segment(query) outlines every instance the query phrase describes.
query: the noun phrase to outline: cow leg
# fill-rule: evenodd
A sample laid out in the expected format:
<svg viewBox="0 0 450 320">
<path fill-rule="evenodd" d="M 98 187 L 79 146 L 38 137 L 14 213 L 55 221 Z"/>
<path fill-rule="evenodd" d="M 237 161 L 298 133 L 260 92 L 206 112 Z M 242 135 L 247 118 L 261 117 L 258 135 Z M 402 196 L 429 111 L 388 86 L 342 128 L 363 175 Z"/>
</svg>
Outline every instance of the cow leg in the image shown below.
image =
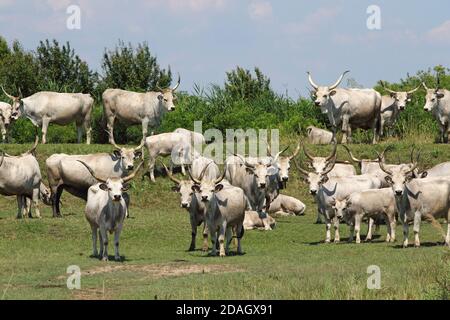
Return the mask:
<svg viewBox="0 0 450 320">
<path fill-rule="evenodd" d="M 18 219 L 22 219 L 23 217 L 23 197 L 20 195 L 18 195 L 17 198 L 18 210 L 16 218 Z"/>
<path fill-rule="evenodd" d="M 148 164 L 150 180 L 155 183 L 154 170 L 156 159 L 156 157 L 152 157 L 151 154 L 149 157 Z"/>
<path fill-rule="evenodd" d="M 342 126 L 341 130 L 343 134 L 342 140 L 341 142 L 342 144 L 346 144 L 351 142 L 350 140 L 350 136 L 348 135 L 349 131 L 349 127 L 350 127 L 348 122 L 349 122 L 348 116 L 344 116 L 342 119 Z"/>
<path fill-rule="evenodd" d="M 197 224 L 193 215 L 195 215 L 195 213 L 191 213 L 190 215 L 191 231 L 191 243 L 189 248 L 188 251 L 194 251 L 195 249 L 196 242 Z"/>
<path fill-rule="evenodd" d="M 408 247 L 408 242 L 409 230 L 409 226 L 407 222 L 406 216 L 404 216 L 400 219 L 402 220 L 403 228 L 403 237 L 404 235 L 403 247 L 406 248 Z M 402 216 L 401 213 L 400 216 Z"/>
<path fill-rule="evenodd" d="M 241 255 L 243 253 L 242 248 L 241 242 L 243 234 L 244 234 L 244 228 L 242 224 L 239 224 L 236 229 L 237 247 L 237 254 Z"/>
<path fill-rule="evenodd" d="M 107 130 L 109 134 L 109 143 L 112 144 L 114 143 L 114 128 L 115 116 L 113 115 L 109 115 L 107 118 Z"/>
<path fill-rule="evenodd" d="M 334 238 L 334 243 L 338 243 L 340 242 L 339 225 L 340 223 L 338 218 L 336 217 L 334 217 L 333 222 L 335 235 Z"/>
<path fill-rule="evenodd" d="M 328 218 L 325 219 L 326 231 L 326 236 L 325 243 L 330 243 L 331 239 L 331 220 Z"/>
<path fill-rule="evenodd" d="M 2 137 L 3 144 L 5 142 L 6 138 L 6 132 L 7 134 L 6 128 L 3 122 L 3 121 L 0 120 L 0 126 Z"/>
<path fill-rule="evenodd" d="M 420 247 L 420 241 L 419 236 L 421 220 L 421 216 L 422 216 L 420 211 L 416 211 L 414 215 L 414 225 L 413 229 L 415 238 L 415 247 Z"/>
<path fill-rule="evenodd" d="M 224 243 L 225 235 L 225 234 L 227 230 L 227 222 L 225 221 L 223 221 L 221 226 L 220 226 L 218 239 L 219 243 L 219 255 L 220 257 L 224 257 L 226 256 Z"/>
<path fill-rule="evenodd" d="M 229 250 L 230 244 L 233 238 L 233 234 L 232 229 L 231 227 L 227 227 L 226 232 L 226 244 L 225 251 L 226 255 L 229 255 Z"/>
<path fill-rule="evenodd" d="M 337 145 L 337 135 L 336 137 L 337 132 L 337 129 L 334 125 L 332 128 L 332 143 L 336 143 Z"/>
<path fill-rule="evenodd" d="M 122 225 L 121 222 L 117 228 L 116 228 L 114 236 L 114 240 L 115 254 L 115 261 L 119 261 L 121 260 L 119 252 L 119 242 L 120 234 L 122 229 Z"/>
<path fill-rule="evenodd" d="M 354 220 L 350 225 L 350 235 L 348 241 L 350 243 L 352 243 L 354 239 L 355 227 L 355 225 Z"/>
<path fill-rule="evenodd" d="M 320 224 L 322 223 L 321 214 L 320 210 L 318 210 L 317 213 L 317 218 L 315 224 Z"/>
<path fill-rule="evenodd" d="M 33 190 L 33 194 L 32 199 L 33 206 L 35 213 L 35 214 L 37 218 L 41 218 L 39 206 L 39 186 Z M 31 214 L 31 209 L 30 212 Z"/>
<path fill-rule="evenodd" d="M 203 237 L 203 242 L 202 251 L 206 252 L 208 249 L 208 234 L 209 232 L 208 227 L 206 221 L 204 222 Z"/>
<path fill-rule="evenodd" d="M 92 132 L 91 119 L 89 114 L 84 120 L 84 124 L 83 122 L 85 132 L 86 134 L 86 144 L 90 145 L 91 143 Z"/>
<path fill-rule="evenodd" d="M 102 233 L 99 228 L 98 232 L 100 245 L 99 247 L 100 249 L 98 257 L 101 259 L 103 256 L 104 249 L 103 244 L 103 238 Z"/>
<path fill-rule="evenodd" d="M 263 211 L 259 210 L 261 211 L 258 211 L 258 214 L 261 218 L 263 222 L 264 228 L 264 230 L 268 231 L 272 229 L 269 222 L 269 214 L 268 216 L 267 212 Z"/>
<path fill-rule="evenodd" d="M 92 240 L 93 252 L 92 256 L 95 257 L 99 256 L 98 255 L 97 246 L 97 227 L 93 226 L 91 226 L 92 234 Z"/>
<path fill-rule="evenodd" d="M 48 129 L 49 124 L 50 122 L 50 118 L 47 117 L 43 117 L 42 120 L 42 144 L 46 144 L 46 137 Z"/>
<path fill-rule="evenodd" d="M 361 243 L 360 234 L 361 221 L 362 217 L 360 214 L 356 214 L 355 217 L 355 227 L 354 227 L 356 235 L 356 241 L 354 241 L 358 244 Z"/>
<path fill-rule="evenodd" d="M 82 140 L 83 134 L 83 129 L 82 124 L 78 123 L 76 123 L 77 131 L 77 143 L 80 144 Z"/>
<path fill-rule="evenodd" d="M 144 118 L 141 123 L 142 123 L 142 134 L 144 140 L 147 137 L 149 121 L 148 118 Z"/>
<path fill-rule="evenodd" d="M 369 218 L 368 225 L 368 230 L 365 241 L 370 241 L 372 240 L 372 236 L 374 220 L 371 218 Z"/>
<path fill-rule="evenodd" d="M 212 256 L 216 256 L 217 254 L 217 248 L 216 244 L 217 240 L 217 231 L 215 228 L 211 228 L 211 226 L 208 226 L 210 233 L 211 240 L 212 246 L 212 247 L 211 251 L 209 255 Z"/>
<path fill-rule="evenodd" d="M 50 188 L 52 189 L 52 203 L 53 217 L 62 217 L 61 213 L 60 212 L 60 199 L 63 191 L 63 187 L 61 186 L 57 186 L 56 188 L 54 187 Z"/>
<path fill-rule="evenodd" d="M 103 247 L 103 251 L 101 257 L 103 261 L 108 261 L 108 237 L 107 232 L 104 226 L 100 226 L 100 230 L 102 243 L 101 244 Z"/>
<path fill-rule="evenodd" d="M 446 221 L 447 219 L 447 233 L 445 241 L 445 244 L 450 247 L 450 209 L 447 214 Z"/>
</svg>

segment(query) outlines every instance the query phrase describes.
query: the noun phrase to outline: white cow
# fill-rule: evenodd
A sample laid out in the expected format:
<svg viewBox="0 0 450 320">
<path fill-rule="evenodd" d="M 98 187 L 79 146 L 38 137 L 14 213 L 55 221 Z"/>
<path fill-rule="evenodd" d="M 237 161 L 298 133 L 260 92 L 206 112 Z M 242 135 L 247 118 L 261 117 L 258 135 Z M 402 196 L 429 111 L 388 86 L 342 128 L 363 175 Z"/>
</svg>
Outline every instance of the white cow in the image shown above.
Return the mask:
<svg viewBox="0 0 450 320">
<path fill-rule="evenodd" d="M 273 214 L 285 216 L 290 215 L 304 215 L 306 208 L 305 204 L 301 201 L 293 197 L 282 194 L 279 194 L 278 197 L 273 200 L 270 204 L 268 212 L 269 214 Z"/>
<path fill-rule="evenodd" d="M 98 256 L 97 247 L 97 232 L 99 229 L 100 245 L 100 253 L 99 257 L 104 261 L 108 260 L 108 233 L 114 233 L 115 261 L 120 261 L 119 246 L 119 240 L 123 225 L 124 218 L 127 216 L 127 204 L 122 194 L 129 189 L 128 182 L 133 179 L 143 163 L 142 161 L 133 173 L 125 177 L 121 178 L 114 177 L 110 178 L 99 177 L 85 162 L 77 161 L 85 166 L 88 172 L 99 182 L 89 188 L 85 212 L 86 218 L 90 225 L 92 231 L 93 253 L 94 257 Z"/>
<path fill-rule="evenodd" d="M 245 216 L 243 224 L 245 230 L 250 230 L 257 229 L 264 230 L 265 228 L 264 221 L 263 223 L 263 218 L 268 220 L 269 226 L 270 224 L 271 229 L 275 229 L 276 223 L 275 219 L 270 216 L 266 217 L 266 216 L 262 217 L 255 211 L 245 211 Z"/>
<path fill-rule="evenodd" d="M 6 155 L 3 151 L 0 157 L 0 194 L 7 196 L 17 196 L 18 209 L 17 218 L 22 218 L 25 212 L 31 218 L 31 206 L 28 205 L 27 200 L 31 198 L 36 217 L 40 218 L 39 201 L 42 198 L 46 204 L 50 204 L 50 193 L 47 188 L 42 182 L 42 178 L 38 162 L 33 154 L 37 146 L 39 139 L 37 135 L 35 142 L 32 148 L 28 151 L 18 156 Z"/>
<path fill-rule="evenodd" d="M 373 130 L 373 144 L 377 143 L 379 135 L 378 127 L 380 122 L 381 100 L 381 95 L 373 89 L 345 89 L 337 88 L 344 76 L 349 71 L 345 71 L 340 77 L 335 84 L 328 86 L 320 86 L 315 84 L 309 71 L 308 76 L 309 82 L 314 89 L 313 95 L 315 105 L 321 108 L 322 113 L 327 114 L 330 123 L 333 128 L 333 141 L 336 141 L 336 132 L 338 128 L 342 130 L 343 134 L 342 140 L 342 144 L 349 142 L 351 143 L 351 137 L 352 129 L 360 128 Z"/>
<path fill-rule="evenodd" d="M 424 82 L 423 85 L 426 90 L 426 100 L 424 108 L 425 112 L 432 112 L 433 115 L 438 123 L 440 130 L 439 141 L 443 143 L 448 143 L 448 137 L 450 129 L 449 123 L 450 123 L 450 90 L 441 89 L 439 88 L 440 84 L 439 77 L 437 80 L 437 89 L 432 89 L 428 88 Z"/>
<path fill-rule="evenodd" d="M 51 122 L 59 125 L 66 125 L 75 122 L 77 127 L 78 139 L 79 144 L 81 141 L 84 127 L 86 134 L 86 140 L 89 145 L 91 141 L 91 116 L 94 100 L 90 94 L 76 93 L 62 93 L 45 91 L 41 91 L 26 98 L 15 97 L 4 92 L 9 98 L 13 100 L 12 108 L 14 113 L 18 113 L 19 116 L 24 116 L 31 120 L 34 126 L 38 127 L 42 127 L 42 143 L 45 144 L 48 127 Z"/>
<path fill-rule="evenodd" d="M 116 118 L 128 124 L 142 124 L 142 130 L 143 138 L 147 137 L 148 126 L 155 128 L 159 126 L 165 113 L 175 109 L 174 102 L 176 98 L 174 94 L 180 83 L 180 77 L 177 83 L 173 88 L 162 89 L 158 88 L 158 92 L 153 91 L 141 93 L 119 89 L 108 89 L 103 92 L 102 96 L 105 116 L 107 120 L 107 126 L 109 134 L 109 142 L 114 143 L 114 123 Z"/>
<path fill-rule="evenodd" d="M 14 119 L 12 107 L 10 104 L 4 102 L 0 102 L 0 129 L 2 136 L 2 141 L 5 142 L 7 138 L 7 130 L 13 121 Z"/>
</svg>

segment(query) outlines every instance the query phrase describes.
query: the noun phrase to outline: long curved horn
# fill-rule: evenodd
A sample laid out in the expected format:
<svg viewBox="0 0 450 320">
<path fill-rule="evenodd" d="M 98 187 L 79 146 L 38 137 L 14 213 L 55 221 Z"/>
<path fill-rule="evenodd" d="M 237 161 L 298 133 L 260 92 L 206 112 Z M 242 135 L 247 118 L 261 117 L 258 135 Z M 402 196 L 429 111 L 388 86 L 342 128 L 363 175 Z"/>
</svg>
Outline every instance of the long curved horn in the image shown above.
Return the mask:
<svg viewBox="0 0 450 320">
<path fill-rule="evenodd" d="M 200 184 L 202 182 L 194 178 L 191 172 L 190 168 L 188 168 L 188 174 L 191 180 L 196 184 Z"/>
<path fill-rule="evenodd" d="M 1 168 L 1 164 L 2 165 L 4 160 L 4 156 L 5 154 L 3 150 L 1 152 L 0 166 Z"/>
<path fill-rule="evenodd" d="M 115 148 L 120 149 L 122 148 L 116 144 L 113 135 L 112 138 L 113 136 L 113 140 L 112 144 Z M 107 135 L 111 136 L 111 134 L 109 130 L 105 129 L 104 130 L 109 134 Z"/>
<path fill-rule="evenodd" d="M 218 184 L 219 183 L 225 178 L 227 170 L 227 168 L 228 167 L 224 166 L 224 170 L 222 175 L 214 181 L 214 184 Z"/>
<path fill-rule="evenodd" d="M 392 171 L 385 167 L 385 161 L 384 154 L 387 149 L 387 148 L 381 153 L 383 154 L 378 154 L 378 160 L 379 158 L 378 164 L 379 162 L 380 169 L 389 175 L 392 175 Z"/>
<path fill-rule="evenodd" d="M 298 143 L 296 148 L 294 152 L 291 156 L 288 157 L 289 160 L 291 160 L 298 155 L 299 152 L 301 148 L 300 143 Z"/>
<path fill-rule="evenodd" d="M 329 87 L 329 90 L 332 90 L 336 88 L 341 82 L 345 75 L 346 74 L 350 72 L 348 69 L 347 71 L 345 71 L 333 85 Z"/>
<path fill-rule="evenodd" d="M 241 159 L 244 163 L 246 167 L 249 167 L 254 169 L 255 167 L 254 165 L 247 162 L 247 160 L 246 160 L 241 156 L 237 154 L 233 153 L 233 155 Z"/>
<path fill-rule="evenodd" d="M 176 85 L 171 89 L 173 92 L 176 91 L 180 84 L 180 76 L 178 73 L 178 80 Z"/>
<path fill-rule="evenodd" d="M 286 151 L 289 147 L 288 145 L 287 147 L 283 149 L 284 150 L 278 152 L 275 156 L 271 162 L 271 163 L 275 163 L 278 159 L 280 155 Z"/>
<path fill-rule="evenodd" d="M 205 166 L 201 172 L 199 177 L 199 181 L 202 181 L 206 172 L 207 169 L 212 162 L 213 164 L 213 161 L 210 162 Z"/>
<path fill-rule="evenodd" d="M 303 150 L 305 154 L 308 158 L 309 159 L 312 161 L 314 161 L 314 157 L 310 154 L 308 152 L 304 144 L 303 146 Z"/>
<path fill-rule="evenodd" d="M 417 91 L 417 90 L 422 86 L 421 85 L 417 86 L 415 89 L 408 91 L 407 92 L 408 96 L 409 95 Z"/>
<path fill-rule="evenodd" d="M 319 87 L 313 80 L 310 72 L 308 71 L 307 73 L 309 82 L 314 89 L 317 90 Z"/>
<path fill-rule="evenodd" d="M 331 160 L 332 158 L 336 158 L 337 147 L 337 143 L 334 143 L 334 147 L 332 152 L 330 156 L 329 156 L 325 159 L 327 162 Z"/>
<path fill-rule="evenodd" d="M 386 87 L 385 83 L 382 81 L 380 81 L 381 84 L 384 89 L 389 92 L 395 94 L 397 94 L 397 92 L 390 89 Z"/>
<path fill-rule="evenodd" d="M 412 146 L 410 154 L 410 159 L 411 163 L 414 163 L 413 155 L 414 155 L 415 146 Z"/>
<path fill-rule="evenodd" d="M 84 162 L 80 160 L 76 160 L 79 162 L 84 165 L 92 176 L 98 181 L 105 184 L 106 180 L 101 178 L 97 176 L 90 166 L 89 166 Z"/>
<path fill-rule="evenodd" d="M 321 175 L 326 175 L 331 171 L 332 171 L 335 165 L 336 161 L 336 157 L 333 157 L 329 163 L 329 167 L 323 172 L 322 171 Z"/>
<path fill-rule="evenodd" d="M 349 155 L 352 161 L 356 162 L 360 164 L 362 163 L 362 160 L 357 158 L 353 155 L 351 151 L 346 145 L 341 145 L 345 148 Z"/>
<path fill-rule="evenodd" d="M 16 100 L 18 97 L 13 96 L 7 93 L 3 87 L 2 85 L 1 88 L 4 93 L 8 98 L 12 100 Z"/>
<path fill-rule="evenodd" d="M 180 184 L 181 182 L 181 181 L 174 177 L 170 171 L 167 167 L 163 162 L 159 160 L 160 164 L 161 163 L 165 170 L 167 175 L 171 181 L 175 182 L 176 184 Z"/>
<path fill-rule="evenodd" d="M 426 90 L 430 90 L 429 89 L 425 83 L 426 82 L 422 82 L 422 85 Z"/>
<path fill-rule="evenodd" d="M 141 161 L 136 169 L 129 175 L 123 178 L 122 179 L 123 183 L 125 183 L 133 179 L 142 166 L 144 162 L 145 161 Z"/>
<path fill-rule="evenodd" d="M 34 144 L 31 149 L 24 153 L 25 155 L 34 153 L 38 145 L 39 141 L 39 137 L 37 134 L 35 137 L 35 140 Z"/>
<path fill-rule="evenodd" d="M 298 170 L 303 174 L 307 176 L 309 175 L 309 172 L 301 167 L 300 165 L 294 157 L 293 161 L 294 159 L 294 163 L 297 169 Z"/>
<path fill-rule="evenodd" d="M 140 149 L 144 146 L 145 142 L 145 138 L 144 137 L 141 141 L 140 145 L 132 150 L 136 151 Z"/>
</svg>

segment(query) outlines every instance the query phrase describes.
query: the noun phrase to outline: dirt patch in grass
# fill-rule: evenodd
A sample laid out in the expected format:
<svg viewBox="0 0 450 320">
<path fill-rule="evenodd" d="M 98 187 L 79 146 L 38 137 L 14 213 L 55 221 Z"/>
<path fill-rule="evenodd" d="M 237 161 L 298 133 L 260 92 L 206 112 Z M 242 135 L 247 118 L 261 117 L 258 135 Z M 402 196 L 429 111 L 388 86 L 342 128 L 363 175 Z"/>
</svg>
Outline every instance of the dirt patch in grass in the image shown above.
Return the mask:
<svg viewBox="0 0 450 320">
<path fill-rule="evenodd" d="M 81 273 L 85 276 L 116 272 L 134 272 L 143 273 L 152 278 L 158 278 L 176 276 L 181 276 L 189 274 L 204 273 L 212 273 L 235 272 L 241 271 L 236 268 L 236 267 L 228 265 L 210 264 L 206 265 L 198 264 L 182 263 L 179 262 L 175 263 L 158 264 L 136 265 L 129 264 L 117 265 L 113 265 L 97 266 Z"/>
</svg>

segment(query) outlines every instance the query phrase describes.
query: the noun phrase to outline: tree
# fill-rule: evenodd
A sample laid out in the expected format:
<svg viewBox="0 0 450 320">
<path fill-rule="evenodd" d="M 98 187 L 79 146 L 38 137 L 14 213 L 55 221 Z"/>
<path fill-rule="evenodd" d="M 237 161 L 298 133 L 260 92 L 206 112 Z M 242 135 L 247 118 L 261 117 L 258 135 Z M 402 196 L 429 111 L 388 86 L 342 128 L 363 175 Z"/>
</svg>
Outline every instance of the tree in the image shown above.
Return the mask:
<svg viewBox="0 0 450 320">
<path fill-rule="evenodd" d="M 39 74 L 41 83 L 40 90 L 49 90 L 63 92 L 78 92 L 91 93 L 97 81 L 97 74 L 91 71 L 86 62 L 81 60 L 80 58 L 71 47 L 69 41 L 64 45 L 60 46 L 57 40 L 48 40 L 41 41 L 36 50 L 36 58 L 39 65 Z"/>
<path fill-rule="evenodd" d="M 156 57 L 152 55 L 147 43 L 138 44 L 136 49 L 131 44 L 125 45 L 123 41 L 119 40 L 119 43 L 114 50 L 105 50 L 102 61 L 103 79 L 103 87 L 118 88 L 136 91 L 144 91 L 157 90 L 157 86 L 163 87 L 168 87 L 172 80 L 170 67 L 166 70 L 160 68 Z"/>
<path fill-rule="evenodd" d="M 225 83 L 225 91 L 230 94 L 231 97 L 234 98 L 246 100 L 251 100 L 260 96 L 264 94 L 272 95 L 274 94 L 270 87 L 270 79 L 261 73 L 260 68 L 254 67 L 255 78 L 250 71 L 245 69 L 238 66 L 236 69 L 226 73 L 227 79 Z"/>
</svg>

